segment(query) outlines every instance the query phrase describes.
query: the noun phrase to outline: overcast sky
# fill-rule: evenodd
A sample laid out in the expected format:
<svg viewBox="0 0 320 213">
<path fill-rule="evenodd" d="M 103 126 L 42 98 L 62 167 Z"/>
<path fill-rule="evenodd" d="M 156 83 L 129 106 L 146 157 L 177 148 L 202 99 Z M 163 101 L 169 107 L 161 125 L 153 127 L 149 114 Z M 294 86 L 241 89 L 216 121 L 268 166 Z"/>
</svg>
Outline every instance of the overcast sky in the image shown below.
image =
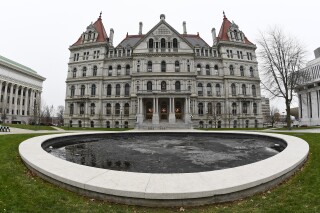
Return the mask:
<svg viewBox="0 0 320 213">
<path fill-rule="evenodd" d="M 186 21 L 188 34 L 195 34 L 199 32 L 201 37 L 210 45 L 212 45 L 211 29 L 214 27 L 219 32 L 223 17 L 222 13 L 225 11 L 227 18 L 234 21 L 245 34 L 249 40 L 255 43 L 259 35 L 259 31 L 265 31 L 271 26 L 278 26 L 297 38 L 305 45 L 308 52 L 308 60 L 314 59 L 313 50 L 320 46 L 320 23 L 319 14 L 320 0 L 290 1 L 270 0 L 266 1 L 246 0 L 239 1 L 235 0 L 226 0 L 222 1 L 208 0 L 191 1 L 187 0 L 164 0 L 160 1 L 136 0 L 125 1 L 121 0 L 112 1 L 98 0 L 69 0 L 65 1 L 17 0 L 1 1 L 0 14 L 0 55 L 13 60 L 31 68 L 46 79 L 43 85 L 43 99 L 46 104 L 55 106 L 64 105 L 65 91 L 65 81 L 67 76 L 69 52 L 68 47 L 75 42 L 90 23 L 95 22 L 102 10 L 102 19 L 108 35 L 111 27 L 115 30 L 114 41 L 115 46 L 125 37 L 126 33 L 133 34 L 138 34 L 139 22 L 143 21 L 143 33 L 146 33 L 159 22 L 160 14 L 165 14 L 167 22 L 182 34 L 182 22 Z"/>
</svg>

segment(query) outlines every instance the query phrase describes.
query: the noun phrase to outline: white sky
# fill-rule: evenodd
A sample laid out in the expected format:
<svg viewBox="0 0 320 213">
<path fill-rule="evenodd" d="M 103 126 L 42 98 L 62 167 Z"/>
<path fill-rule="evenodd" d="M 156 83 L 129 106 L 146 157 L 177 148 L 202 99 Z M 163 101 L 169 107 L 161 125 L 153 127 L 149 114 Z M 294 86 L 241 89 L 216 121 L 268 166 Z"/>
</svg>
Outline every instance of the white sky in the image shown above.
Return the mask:
<svg viewBox="0 0 320 213">
<path fill-rule="evenodd" d="M 118 0 L 114 1 L 96 0 L 71 0 L 63 1 L 59 0 L 53 1 L 29 0 L 12 0 L 1 2 L 0 11 L 0 55 L 8 58 L 31 68 L 41 75 L 47 78 L 43 85 L 43 99 L 46 104 L 55 106 L 64 105 L 65 91 L 65 82 L 67 73 L 69 53 L 68 47 L 75 42 L 90 23 L 96 21 L 102 10 L 102 19 L 108 35 L 111 27 L 115 30 L 114 41 L 115 46 L 125 37 L 126 33 L 137 35 L 140 21 L 143 21 L 143 33 L 146 33 L 159 22 L 159 18 L 162 13 L 166 15 L 166 21 L 182 34 L 182 22 L 187 21 L 187 33 L 192 34 L 199 32 L 201 37 L 210 45 L 212 45 L 211 29 L 215 27 L 218 34 L 223 18 L 222 12 L 225 11 L 227 18 L 234 21 L 245 34 L 249 40 L 255 43 L 260 31 L 265 31 L 268 27 L 276 25 L 297 38 L 305 45 L 308 52 L 308 60 L 314 59 L 313 50 L 320 46 L 319 7 L 320 9 L 320 0 L 292 1 L 270 0 L 266 1 L 248 0 L 237 1 L 233 0 L 200 0 L 196 1 L 184 0 L 164 0 L 160 1 L 142 0 Z M 271 105 L 279 105 L 280 110 L 285 107 L 274 100 Z"/>
</svg>

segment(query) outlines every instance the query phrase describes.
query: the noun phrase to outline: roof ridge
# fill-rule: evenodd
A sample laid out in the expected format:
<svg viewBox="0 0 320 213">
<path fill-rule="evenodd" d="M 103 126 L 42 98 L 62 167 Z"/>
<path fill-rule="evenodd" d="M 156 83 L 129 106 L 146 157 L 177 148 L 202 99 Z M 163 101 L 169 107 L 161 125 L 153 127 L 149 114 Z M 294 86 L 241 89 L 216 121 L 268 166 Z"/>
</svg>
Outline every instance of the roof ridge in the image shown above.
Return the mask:
<svg viewBox="0 0 320 213">
<path fill-rule="evenodd" d="M 37 74 L 37 72 L 30 68 L 17 62 L 12 60 L 0 55 L 0 61 L 1 61 L 14 66 L 16 67 L 24 70 L 30 72 Z"/>
</svg>

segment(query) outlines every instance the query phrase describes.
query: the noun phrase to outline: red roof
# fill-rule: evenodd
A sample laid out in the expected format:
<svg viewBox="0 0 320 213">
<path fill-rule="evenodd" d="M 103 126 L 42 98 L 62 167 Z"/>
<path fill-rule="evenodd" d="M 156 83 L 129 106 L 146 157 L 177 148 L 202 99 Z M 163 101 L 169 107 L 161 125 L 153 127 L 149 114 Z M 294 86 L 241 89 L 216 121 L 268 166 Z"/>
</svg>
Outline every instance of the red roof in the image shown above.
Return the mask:
<svg viewBox="0 0 320 213">
<path fill-rule="evenodd" d="M 102 22 L 101 15 L 100 15 L 96 22 L 93 25 L 97 32 L 98 32 L 98 36 L 96 42 L 103 42 L 107 40 L 108 38 L 108 37 L 103 24 Z M 74 46 L 82 44 L 82 36 L 78 37 L 80 38 L 71 46 Z"/>
<path fill-rule="evenodd" d="M 218 40 L 221 41 L 229 41 L 228 32 L 229 29 L 232 23 L 228 20 L 226 16 L 224 15 L 223 21 L 218 35 Z M 244 39 L 246 44 L 254 44 L 250 42 L 244 34 Z"/>
</svg>

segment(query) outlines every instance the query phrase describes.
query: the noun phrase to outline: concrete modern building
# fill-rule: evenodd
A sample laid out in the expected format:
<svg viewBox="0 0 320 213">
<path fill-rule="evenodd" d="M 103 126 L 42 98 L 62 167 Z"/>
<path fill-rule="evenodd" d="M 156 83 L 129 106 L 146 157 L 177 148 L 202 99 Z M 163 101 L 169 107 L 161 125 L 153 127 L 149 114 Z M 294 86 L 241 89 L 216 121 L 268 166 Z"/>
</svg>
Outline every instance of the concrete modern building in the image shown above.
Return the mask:
<svg viewBox="0 0 320 213">
<path fill-rule="evenodd" d="M 113 44 L 114 30 L 110 29 L 109 37 L 106 32 L 100 15 L 96 22 L 89 25 L 76 42 L 69 47 L 70 54 L 66 84 L 66 98 L 65 125 L 76 126 L 107 127 L 131 127 L 151 129 L 206 127 L 258 127 L 262 125 L 260 81 L 255 51 L 256 47 L 245 35 L 235 23 L 229 21 L 224 14 L 221 27 L 217 36 L 215 28 L 211 29 L 212 37 L 211 46 L 198 34 L 187 34 L 186 22 L 182 22 L 182 33 L 179 32 L 166 21 L 165 15 L 160 15 L 160 21 L 151 29 L 143 35 L 143 23 L 139 22 L 139 32 L 136 36 L 127 34 L 118 46 Z"/>
<path fill-rule="evenodd" d="M 1 123 L 29 123 L 33 119 L 35 114 L 40 105 L 41 96 L 42 88 L 42 84 L 45 78 L 39 75 L 33 70 L 25 66 L 4 57 L 0 55 L 0 91 L 1 95 L 0 102 L 0 119 Z"/>
<path fill-rule="evenodd" d="M 261 106 L 262 110 L 263 122 L 265 123 L 269 122 L 270 118 L 270 105 L 269 98 L 263 97 L 261 97 Z"/>
<path fill-rule="evenodd" d="M 299 113 L 300 125 L 320 125 L 320 48 L 318 48 L 314 51 L 315 59 L 307 63 L 307 67 L 300 71 L 302 74 L 300 79 L 299 84 L 296 88 L 296 92 L 298 93 L 299 103 Z"/>
</svg>

